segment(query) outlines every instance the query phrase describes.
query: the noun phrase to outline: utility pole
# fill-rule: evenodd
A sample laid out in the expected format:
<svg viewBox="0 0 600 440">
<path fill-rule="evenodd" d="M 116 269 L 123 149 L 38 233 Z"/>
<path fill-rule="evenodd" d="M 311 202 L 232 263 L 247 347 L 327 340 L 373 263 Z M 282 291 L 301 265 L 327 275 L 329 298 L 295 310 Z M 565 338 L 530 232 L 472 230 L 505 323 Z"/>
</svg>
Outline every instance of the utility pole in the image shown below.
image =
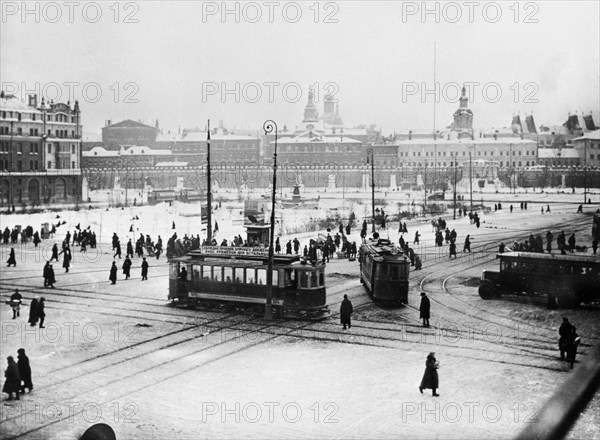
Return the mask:
<svg viewBox="0 0 600 440">
<path fill-rule="evenodd" d="M 587 143 L 587 139 L 584 139 L 584 204 L 586 203 L 587 199 Z"/>
<path fill-rule="evenodd" d="M 457 190 L 456 186 L 457 182 L 457 170 L 456 153 L 458 152 L 455 152 L 454 159 L 455 159 L 454 164 L 454 185 L 453 204 L 454 206 L 453 211 L 454 209 L 453 217 L 454 221 L 456 218 L 456 210 Z"/>
<path fill-rule="evenodd" d="M 276 186 L 277 154 L 277 141 L 278 131 L 277 124 L 271 120 L 267 120 L 263 125 L 265 136 L 274 131 L 275 133 L 275 138 L 273 160 L 273 167 L 272 200 L 270 222 L 270 234 L 268 258 L 267 285 L 265 311 L 265 319 L 272 320 L 272 299 L 273 277 L 274 251 L 274 240 L 275 218 Z"/>
<path fill-rule="evenodd" d="M 212 205 L 211 182 L 211 176 L 210 153 L 210 146 L 211 142 L 210 133 L 210 120 L 208 120 L 207 131 L 207 245 L 211 246 L 212 238 Z"/>
<path fill-rule="evenodd" d="M 469 154 L 469 170 L 470 190 L 470 210 L 472 214 L 473 208 L 473 199 L 472 180 L 472 155 L 470 151 Z"/>
<path fill-rule="evenodd" d="M 374 148 L 370 148 L 368 151 L 368 155 L 370 151 L 371 173 L 371 182 L 372 202 L 372 233 L 376 233 L 375 226 L 375 193 L 374 170 Z"/>
</svg>

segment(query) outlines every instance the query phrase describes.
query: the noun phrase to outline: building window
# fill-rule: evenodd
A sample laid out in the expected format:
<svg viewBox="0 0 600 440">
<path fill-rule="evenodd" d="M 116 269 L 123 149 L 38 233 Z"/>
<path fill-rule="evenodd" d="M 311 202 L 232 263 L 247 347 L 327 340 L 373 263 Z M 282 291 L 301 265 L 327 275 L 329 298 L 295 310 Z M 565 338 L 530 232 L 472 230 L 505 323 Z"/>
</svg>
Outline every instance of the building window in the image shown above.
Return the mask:
<svg viewBox="0 0 600 440">
<path fill-rule="evenodd" d="M 72 161 L 71 164 L 71 168 L 73 169 L 77 168 L 75 166 L 75 161 Z"/>
<path fill-rule="evenodd" d="M 52 152 L 52 148 L 51 144 L 48 144 L 48 153 L 51 154 Z"/>
<path fill-rule="evenodd" d="M 47 169 L 51 169 L 52 167 L 52 163 L 53 162 L 49 161 L 47 163 Z"/>
</svg>

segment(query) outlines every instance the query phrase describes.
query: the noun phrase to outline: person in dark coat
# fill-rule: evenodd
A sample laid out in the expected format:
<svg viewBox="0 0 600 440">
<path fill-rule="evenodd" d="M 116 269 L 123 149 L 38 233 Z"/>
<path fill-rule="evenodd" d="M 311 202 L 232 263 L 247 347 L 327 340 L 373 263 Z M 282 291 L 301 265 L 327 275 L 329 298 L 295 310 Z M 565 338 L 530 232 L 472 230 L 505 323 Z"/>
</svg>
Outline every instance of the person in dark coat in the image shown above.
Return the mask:
<svg viewBox="0 0 600 440">
<path fill-rule="evenodd" d="M 348 298 L 346 293 L 340 307 L 340 321 L 343 326 L 343 329 L 346 329 L 346 325 L 348 325 L 348 328 L 351 328 L 351 315 L 353 312 L 353 307 L 351 302 Z"/>
<path fill-rule="evenodd" d="M 65 268 L 65 272 L 67 273 L 69 272 L 70 262 L 72 258 L 71 252 L 69 247 L 68 245 L 60 252 L 63 253 L 63 268 Z"/>
<path fill-rule="evenodd" d="M 580 343 L 580 339 L 576 331 L 574 326 L 570 331 L 570 332 L 567 338 L 566 359 L 567 362 L 570 363 L 570 368 L 573 369 L 574 365 L 576 359 L 577 349 Z"/>
<path fill-rule="evenodd" d="M 40 328 L 45 328 L 43 324 L 46 315 L 45 314 L 45 298 L 41 297 L 37 305 L 36 310 L 36 315 L 40 320 Z"/>
<path fill-rule="evenodd" d="M 20 306 L 22 302 L 22 295 L 20 294 L 18 289 L 16 289 L 14 293 L 11 295 L 10 300 L 10 305 L 13 311 L 13 318 L 11 319 L 15 319 L 20 316 Z"/>
<path fill-rule="evenodd" d="M 6 400 L 12 400 L 12 393 L 14 392 L 16 396 L 15 400 L 19 400 L 19 392 L 21 388 L 21 379 L 19 373 L 18 365 L 17 364 L 12 356 L 7 357 L 8 366 L 5 371 L 4 375 L 6 379 L 3 387 L 2 392 L 7 393 L 10 397 Z"/>
<path fill-rule="evenodd" d="M 560 356 L 564 361 L 567 349 L 569 342 L 569 337 L 572 331 L 575 332 L 575 328 L 569 321 L 567 317 L 563 317 L 563 322 L 559 328 L 559 344 Z"/>
<path fill-rule="evenodd" d="M 465 239 L 463 250 L 463 252 L 471 252 L 471 246 L 470 235 L 467 235 Z"/>
<path fill-rule="evenodd" d="M 451 258 L 453 255 L 456 259 L 457 255 L 456 248 L 456 244 L 454 240 L 450 242 L 449 251 L 449 257 Z"/>
<path fill-rule="evenodd" d="M 416 230 L 414 239 L 413 244 L 419 244 L 419 237 L 420 235 L 418 231 L 417 232 Z"/>
<path fill-rule="evenodd" d="M 141 265 L 141 269 L 142 281 L 145 280 L 147 280 L 148 273 L 148 269 L 149 265 L 145 258 L 143 258 L 143 261 Z"/>
<path fill-rule="evenodd" d="M 117 276 L 117 267 L 115 261 L 114 262 L 113 260 L 112 265 L 110 270 L 109 279 L 113 285 L 116 284 Z"/>
<path fill-rule="evenodd" d="M 47 261 L 47 262 L 44 267 L 43 270 L 44 286 L 45 288 L 49 286 L 49 273 L 50 261 Z"/>
<path fill-rule="evenodd" d="M 275 242 L 275 253 L 279 254 L 281 253 L 281 249 L 280 240 L 278 236 Z"/>
<path fill-rule="evenodd" d="M 56 243 L 55 243 L 52 248 L 52 256 L 50 260 L 48 261 L 54 261 L 54 260 L 58 261 L 58 255 L 59 255 L 58 251 L 58 247 Z"/>
<path fill-rule="evenodd" d="M 7 267 L 14 266 L 16 267 L 16 259 L 15 252 L 14 248 L 11 248 L 8 260 L 7 261 Z"/>
<path fill-rule="evenodd" d="M 123 273 L 126 277 L 126 280 L 130 278 L 130 271 L 132 264 L 132 262 L 130 258 L 128 257 L 126 257 L 122 266 Z"/>
<path fill-rule="evenodd" d="M 415 270 L 421 270 L 422 268 L 422 262 L 419 256 L 415 254 Z"/>
<path fill-rule="evenodd" d="M 29 316 L 28 321 L 30 324 L 30 326 L 36 326 L 38 319 L 37 312 L 37 308 L 39 300 L 39 297 L 35 297 L 31 302 L 29 310 Z"/>
<path fill-rule="evenodd" d="M 18 359 L 17 363 L 21 382 L 21 393 L 25 395 L 25 388 L 29 389 L 30 394 L 33 388 L 31 376 L 31 369 L 30 365 L 29 360 L 25 353 L 25 349 L 21 348 L 18 351 Z"/>
<path fill-rule="evenodd" d="M 421 301 L 419 310 L 420 312 L 420 316 L 423 320 L 423 327 L 428 327 L 430 326 L 429 322 L 430 314 L 430 301 L 425 292 L 421 292 Z"/>
<path fill-rule="evenodd" d="M 286 245 L 286 254 L 290 255 L 291 253 L 292 255 L 292 243 L 290 239 Z"/>
<path fill-rule="evenodd" d="M 439 368 L 439 364 L 436 359 L 434 352 L 430 352 L 428 356 L 427 356 L 425 372 L 418 390 L 423 394 L 423 389 L 432 389 L 432 396 L 440 396 L 435 392 L 439 386 L 439 381 L 437 369 Z"/>
<path fill-rule="evenodd" d="M 54 283 L 56 283 L 55 273 L 52 264 L 49 264 L 48 269 L 48 284 L 50 288 L 54 289 Z"/>
</svg>

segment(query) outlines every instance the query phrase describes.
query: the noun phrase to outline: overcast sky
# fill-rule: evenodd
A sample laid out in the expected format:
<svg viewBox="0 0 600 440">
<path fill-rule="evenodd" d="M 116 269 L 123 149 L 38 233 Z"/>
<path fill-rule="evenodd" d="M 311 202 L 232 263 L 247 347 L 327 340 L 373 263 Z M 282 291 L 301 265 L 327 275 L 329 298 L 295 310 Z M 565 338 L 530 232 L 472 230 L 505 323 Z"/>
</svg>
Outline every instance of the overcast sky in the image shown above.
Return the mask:
<svg viewBox="0 0 600 440">
<path fill-rule="evenodd" d="M 422 17 L 422 2 L 360 1 L 336 2 L 286 2 L 226 3 L 231 10 L 240 10 L 222 17 L 222 2 L 122 2 L 117 9 L 110 3 L 75 2 L 72 18 L 65 3 L 27 3 L 29 9 L 40 13 L 24 15 L 21 1 L 2 3 L 0 78 L 3 89 L 22 95 L 35 88 L 68 100 L 70 82 L 81 106 L 85 132 L 98 132 L 106 119 L 116 121 L 127 118 L 148 122 L 157 119 L 164 130 L 204 125 L 209 118 L 215 125 L 221 119 L 226 126 L 261 129 L 264 119 L 275 119 L 280 127 L 300 124 L 310 85 L 315 83 L 320 113 L 325 91 L 335 91 L 345 125 L 376 124 L 386 132 L 413 129 L 433 129 L 433 95 L 420 96 L 423 85 L 432 90 L 434 74 L 434 41 L 436 45 L 436 79 L 440 87 L 440 100 L 435 109 L 437 130 L 450 124 L 453 111 L 458 107 L 456 83 L 477 83 L 471 97 L 475 128 L 508 126 L 514 113 L 534 114 L 537 125 L 563 124 L 569 112 L 593 111 L 596 124 L 600 124 L 599 28 L 600 14 L 598 1 L 519 2 L 473 2 L 472 10 L 465 2 L 447 3 L 429 2 L 426 7 L 439 10 L 439 18 L 434 13 Z M 223 86 L 233 91 L 239 82 L 239 93 L 221 94 Z"/>
</svg>

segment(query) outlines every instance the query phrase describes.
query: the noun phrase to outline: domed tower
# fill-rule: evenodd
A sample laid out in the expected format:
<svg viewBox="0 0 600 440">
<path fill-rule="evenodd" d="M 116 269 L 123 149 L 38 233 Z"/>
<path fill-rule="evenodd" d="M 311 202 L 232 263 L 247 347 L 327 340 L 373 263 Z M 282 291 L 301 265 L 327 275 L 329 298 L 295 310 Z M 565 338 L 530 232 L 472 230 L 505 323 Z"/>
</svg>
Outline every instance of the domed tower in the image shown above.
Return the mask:
<svg viewBox="0 0 600 440">
<path fill-rule="evenodd" d="M 303 123 L 310 122 L 318 122 L 319 118 L 317 109 L 314 103 L 314 93 L 311 87 L 309 91 L 308 102 L 305 108 L 304 112 L 304 116 Z"/>
<path fill-rule="evenodd" d="M 466 131 L 470 133 L 473 131 L 473 113 L 468 107 L 468 99 L 466 95 L 466 88 L 463 86 L 460 99 L 460 107 L 455 111 L 453 115 L 454 121 L 452 127 L 452 131 Z"/>
</svg>

